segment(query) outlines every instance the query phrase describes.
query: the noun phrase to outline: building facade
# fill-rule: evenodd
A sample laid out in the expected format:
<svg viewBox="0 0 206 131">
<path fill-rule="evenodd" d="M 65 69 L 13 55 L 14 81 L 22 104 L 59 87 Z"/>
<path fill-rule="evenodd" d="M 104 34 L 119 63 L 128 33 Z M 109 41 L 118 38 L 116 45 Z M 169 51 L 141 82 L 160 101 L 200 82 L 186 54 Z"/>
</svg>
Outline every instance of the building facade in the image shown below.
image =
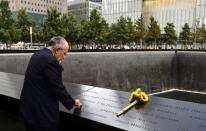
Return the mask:
<svg viewBox="0 0 206 131">
<path fill-rule="evenodd" d="M 83 19 L 86 19 L 90 17 L 90 14 L 93 9 L 96 9 L 99 14 L 101 15 L 102 11 L 102 7 L 100 3 L 96 2 L 93 2 L 89 0 L 78 0 L 74 1 L 68 2 L 68 13 L 71 14 L 79 21 Z"/>
<path fill-rule="evenodd" d="M 206 0 L 196 0 L 195 15 L 196 18 L 194 22 L 196 23 L 193 23 L 197 26 L 199 26 L 203 24 L 205 24 L 206 26 Z"/>
<path fill-rule="evenodd" d="M 118 19 L 122 16 L 125 18 L 129 17 L 131 18 L 133 22 L 141 16 L 141 13 L 145 19 L 146 24 L 148 25 L 150 21 L 150 17 L 153 16 L 158 22 L 162 31 L 164 31 L 164 28 L 168 22 L 173 23 L 174 23 L 177 36 L 182 31 L 182 27 L 183 27 L 185 23 L 188 23 L 191 28 L 194 28 L 203 24 L 206 24 L 206 0 L 102 0 L 102 15 L 106 20 L 109 24 L 114 23 L 116 23 Z"/>
<path fill-rule="evenodd" d="M 41 23 L 43 19 L 43 18 L 47 13 L 47 9 L 50 7 L 56 7 L 59 12 L 63 13 L 67 13 L 67 0 L 8 0 L 9 2 L 9 6 L 11 10 L 14 14 L 21 9 L 25 9 L 28 14 L 34 17 L 34 19 Z"/>
<path fill-rule="evenodd" d="M 103 0 L 102 3 L 102 15 L 106 20 L 109 24 L 114 23 L 116 23 L 118 19 L 122 16 L 125 18 L 129 17 L 134 21 L 140 17 L 142 12 L 143 2 L 143 0 Z"/>
<path fill-rule="evenodd" d="M 91 0 L 89 1 L 95 2 L 102 3 L 102 0 Z"/>
<path fill-rule="evenodd" d="M 182 27 L 183 27 L 185 23 L 187 23 L 192 27 L 194 26 L 195 16 L 195 10 L 196 0 L 156 0 L 152 1 L 148 0 L 145 0 L 143 6 L 143 15 L 145 19 L 147 25 L 148 25 L 150 21 L 150 17 L 153 16 L 158 22 L 162 31 L 163 31 L 168 22 L 170 23 L 174 23 L 177 35 L 178 34 L 182 31 Z"/>
</svg>

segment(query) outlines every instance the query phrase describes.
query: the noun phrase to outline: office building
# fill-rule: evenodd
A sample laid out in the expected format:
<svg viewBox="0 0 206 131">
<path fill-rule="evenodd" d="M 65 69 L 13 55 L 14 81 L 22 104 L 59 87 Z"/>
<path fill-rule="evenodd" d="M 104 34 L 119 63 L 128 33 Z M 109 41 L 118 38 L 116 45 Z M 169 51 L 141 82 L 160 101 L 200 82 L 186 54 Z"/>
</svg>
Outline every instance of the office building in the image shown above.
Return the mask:
<svg viewBox="0 0 206 131">
<path fill-rule="evenodd" d="M 164 28 L 168 22 L 174 23 L 176 32 L 179 35 L 185 23 L 188 23 L 193 30 L 196 26 L 200 26 L 202 24 L 206 24 L 206 0 L 102 0 L 102 16 L 106 19 L 109 24 L 114 23 L 116 23 L 118 19 L 122 16 L 125 18 L 129 17 L 131 18 L 133 22 L 141 16 L 141 13 L 145 19 L 146 24 L 148 25 L 150 21 L 149 17 L 153 16 L 158 22 L 162 31 L 164 31 Z"/>
<path fill-rule="evenodd" d="M 79 21 L 83 19 L 86 19 L 90 17 L 90 14 L 92 10 L 96 9 L 99 14 L 101 15 L 102 10 L 101 5 L 101 4 L 97 2 L 93 2 L 89 0 L 77 0 L 69 2 L 68 3 L 68 13 L 72 14 L 75 18 Z"/>
<path fill-rule="evenodd" d="M 59 12 L 63 13 L 67 13 L 67 0 L 8 0 L 9 2 L 9 6 L 11 10 L 14 14 L 21 9 L 25 9 L 28 14 L 34 17 L 34 19 L 41 23 L 43 19 L 43 18 L 47 13 L 47 9 L 50 7 L 56 7 Z"/>
<path fill-rule="evenodd" d="M 195 14 L 196 20 L 195 18 L 194 24 L 197 26 L 201 26 L 199 25 L 205 24 L 206 26 L 206 0 L 196 0 Z"/>
<path fill-rule="evenodd" d="M 91 0 L 89 1 L 95 2 L 102 3 L 102 0 Z"/>
<path fill-rule="evenodd" d="M 168 22 L 173 23 L 174 23 L 176 32 L 179 36 L 179 32 L 181 32 L 183 27 L 185 23 L 187 23 L 192 27 L 194 26 L 195 16 L 195 12 L 196 0 L 155 0 L 151 1 L 149 0 L 145 0 L 143 6 L 143 15 L 145 19 L 147 25 L 148 25 L 150 21 L 150 17 L 153 16 L 158 22 L 162 31 L 163 31 Z"/>
<path fill-rule="evenodd" d="M 116 23 L 118 19 L 122 16 L 125 18 L 129 17 L 134 21 L 140 17 L 142 12 L 142 10 L 143 0 L 103 0 L 102 3 L 102 15 L 106 20 L 109 24 L 114 23 Z"/>
</svg>

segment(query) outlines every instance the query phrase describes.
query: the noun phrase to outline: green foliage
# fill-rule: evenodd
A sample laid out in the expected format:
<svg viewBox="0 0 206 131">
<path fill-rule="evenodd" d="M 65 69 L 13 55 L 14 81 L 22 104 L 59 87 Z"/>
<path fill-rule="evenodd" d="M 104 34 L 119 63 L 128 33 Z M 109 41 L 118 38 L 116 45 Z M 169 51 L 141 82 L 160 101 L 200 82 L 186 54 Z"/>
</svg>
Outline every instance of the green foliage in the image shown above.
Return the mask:
<svg viewBox="0 0 206 131">
<path fill-rule="evenodd" d="M 79 26 L 80 35 L 79 36 L 80 40 L 79 38 L 79 43 L 84 45 L 89 44 L 90 40 L 91 42 L 90 31 L 89 33 L 90 28 L 89 24 L 89 20 L 82 20 Z"/>
<path fill-rule="evenodd" d="M 30 42 L 30 27 L 34 27 L 33 28 L 35 27 L 34 22 L 35 21 L 31 21 L 33 20 L 29 17 L 24 9 L 20 9 L 22 10 L 19 10 L 17 15 L 16 24 L 17 28 L 21 30 L 20 35 L 21 33 L 21 41 L 26 42 Z"/>
<path fill-rule="evenodd" d="M 132 43 L 135 39 L 135 27 L 131 19 L 131 18 L 128 17 L 126 23 L 126 28 L 124 36 L 126 41 L 126 43 L 130 45 L 130 43 Z"/>
<path fill-rule="evenodd" d="M 126 44 L 126 39 L 125 35 L 127 28 L 126 30 L 127 26 L 126 23 L 127 25 L 127 20 L 123 17 L 121 16 L 117 23 L 117 26 L 114 28 L 116 33 L 117 33 L 117 38 L 116 36 L 119 45 L 122 45 Z"/>
<path fill-rule="evenodd" d="M 136 40 L 135 41 L 139 40 L 140 42 L 141 47 L 142 49 L 144 39 L 145 39 L 147 32 L 145 22 L 143 17 L 141 14 L 141 17 L 135 22 L 136 36 Z"/>
<path fill-rule="evenodd" d="M 2 0 L 4 1 L 0 1 L 0 28 L 8 29 L 11 28 L 12 24 L 13 26 L 14 21 L 12 17 L 11 10 L 10 12 L 9 6 L 9 2 L 7 1 Z"/>
<path fill-rule="evenodd" d="M 5 43 L 9 41 L 7 40 L 10 40 L 10 35 L 9 30 L 3 29 L 5 28 L 0 28 L 0 38 L 1 42 Z"/>
<path fill-rule="evenodd" d="M 12 18 L 11 12 L 9 8 L 9 2 L 7 1 L 0 1 L 0 41 L 4 43 L 6 43 L 8 49 L 8 47 L 10 42 L 12 42 L 12 32 L 13 34 L 12 30 L 14 25 L 13 26 L 14 20 Z"/>
<path fill-rule="evenodd" d="M 65 35 L 66 40 L 72 45 L 74 45 L 78 44 L 78 40 L 80 39 L 79 34 L 80 32 L 78 26 L 77 20 L 71 15 L 63 15 L 61 20 L 62 24 L 62 28 L 64 29 Z"/>
<path fill-rule="evenodd" d="M 54 7 L 52 7 L 47 10 L 48 13 L 45 19 L 43 24 L 43 28 L 44 40 L 45 42 L 50 40 L 52 37 L 56 36 L 60 36 L 65 37 L 66 34 L 64 33 L 66 33 L 64 29 L 62 27 L 62 19 L 61 21 L 62 17 L 60 12 L 58 12 L 58 10 Z"/>
<path fill-rule="evenodd" d="M 44 38 L 43 27 L 39 25 L 35 25 L 34 27 L 33 25 L 33 35 L 32 33 L 33 38 L 33 42 L 36 43 L 44 43 Z"/>
<path fill-rule="evenodd" d="M 183 43 L 183 44 L 187 45 L 188 41 L 190 41 L 192 36 L 191 30 L 188 24 L 189 23 L 184 23 L 186 24 L 182 27 L 182 31 L 180 33 L 179 38 Z"/>
<path fill-rule="evenodd" d="M 172 23 L 167 23 L 166 27 L 164 29 L 165 33 L 163 35 L 164 41 L 165 43 L 170 45 L 175 44 L 176 40 L 177 40 L 177 36 L 174 28 L 175 28 L 174 24 Z"/>
<path fill-rule="evenodd" d="M 148 28 L 147 39 L 147 41 L 151 43 L 152 42 L 156 42 L 154 43 L 156 46 L 157 43 L 160 39 L 161 34 L 160 25 L 159 27 L 158 22 L 154 19 L 155 18 L 151 16 L 150 19 L 150 24 Z"/>
<path fill-rule="evenodd" d="M 101 32 L 98 37 L 98 42 L 101 44 L 106 44 L 107 42 L 107 40 L 106 39 L 109 33 L 109 26 L 106 21 L 106 20 L 102 18 L 101 28 L 102 28 Z"/>
<path fill-rule="evenodd" d="M 204 23 L 201 27 L 197 27 L 196 31 L 194 35 L 195 35 L 195 39 L 197 43 L 203 44 L 205 41 L 205 39 L 206 31 Z"/>
<path fill-rule="evenodd" d="M 105 38 L 105 43 L 106 41 L 107 45 L 112 45 L 110 46 L 114 45 L 118 45 L 118 35 L 116 31 L 118 27 L 117 28 L 117 24 L 112 24 L 108 29 L 107 34 Z"/>
<path fill-rule="evenodd" d="M 10 37 L 12 41 L 12 42 L 16 43 L 21 40 L 21 29 L 20 29 L 15 26 L 14 26 L 10 29 L 9 33 L 10 31 L 9 35 L 10 33 Z"/>
<path fill-rule="evenodd" d="M 89 24 L 88 22 L 89 26 L 87 27 L 88 33 L 88 37 L 89 39 L 92 43 L 93 44 L 95 43 L 98 44 L 105 42 L 102 40 L 105 38 L 105 34 L 108 28 L 108 24 L 106 22 L 98 13 L 96 9 L 95 9 L 91 11 L 91 14 L 89 20 Z"/>
</svg>

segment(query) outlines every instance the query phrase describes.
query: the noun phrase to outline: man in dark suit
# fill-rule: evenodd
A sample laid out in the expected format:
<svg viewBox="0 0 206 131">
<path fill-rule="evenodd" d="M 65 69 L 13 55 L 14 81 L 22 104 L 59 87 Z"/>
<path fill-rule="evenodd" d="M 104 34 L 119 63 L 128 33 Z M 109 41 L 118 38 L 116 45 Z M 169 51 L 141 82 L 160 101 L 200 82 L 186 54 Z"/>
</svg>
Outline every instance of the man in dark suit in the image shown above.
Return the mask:
<svg viewBox="0 0 206 131">
<path fill-rule="evenodd" d="M 73 107 L 80 108 L 82 103 L 77 99 L 73 99 L 70 95 L 66 90 L 63 84 L 62 79 L 62 73 L 63 69 L 61 65 L 61 61 L 63 60 L 69 49 L 69 46 L 66 40 L 62 37 L 53 37 L 49 42 L 49 47 L 41 50 L 32 55 L 27 68 L 25 75 L 24 83 L 20 99 L 20 112 L 24 120 L 26 129 L 28 131 L 58 131 L 59 117 L 59 100 L 67 109 L 71 109 Z"/>
</svg>

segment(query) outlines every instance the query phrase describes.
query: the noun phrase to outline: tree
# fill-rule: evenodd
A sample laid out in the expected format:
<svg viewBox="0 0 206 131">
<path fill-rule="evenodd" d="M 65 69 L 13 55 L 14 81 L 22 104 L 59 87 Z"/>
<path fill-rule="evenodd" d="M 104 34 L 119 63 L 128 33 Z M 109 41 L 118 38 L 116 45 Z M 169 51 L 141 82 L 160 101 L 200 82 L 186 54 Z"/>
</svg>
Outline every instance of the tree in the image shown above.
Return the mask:
<svg viewBox="0 0 206 131">
<path fill-rule="evenodd" d="M 79 43 L 84 45 L 84 46 L 88 44 L 90 44 L 91 38 L 90 39 L 90 35 L 89 31 L 90 33 L 89 29 L 90 31 L 89 20 L 85 19 L 83 19 L 83 21 L 82 19 L 80 23 L 82 23 L 78 26 L 79 28 L 80 33 L 79 38 L 80 38 L 78 42 Z"/>
<path fill-rule="evenodd" d="M 80 31 L 78 25 L 79 27 L 79 25 L 76 19 L 71 15 L 63 15 L 61 20 L 62 22 L 62 28 L 65 29 L 66 35 L 65 34 L 65 39 L 72 45 L 76 45 L 78 44 L 78 40 L 81 38 L 79 38 L 80 34 Z"/>
<path fill-rule="evenodd" d="M 143 48 L 143 42 L 146 36 L 147 31 L 146 28 L 144 19 L 142 15 L 141 16 L 135 23 L 136 35 L 140 42 L 140 47 Z"/>
<path fill-rule="evenodd" d="M 38 43 L 44 43 L 44 36 L 43 29 L 42 25 L 35 24 L 33 27 L 33 35 L 32 33 L 33 38 L 33 42 Z"/>
<path fill-rule="evenodd" d="M 202 46 L 205 41 L 205 35 L 206 31 L 205 26 L 203 23 L 201 27 L 197 27 L 196 31 L 194 35 L 195 35 L 196 42 L 200 43 L 201 45 Z M 202 47 L 201 46 L 201 48 L 202 48 Z"/>
<path fill-rule="evenodd" d="M 116 25 L 114 29 L 117 34 L 117 38 L 116 36 L 119 45 L 121 45 L 121 46 L 126 44 L 126 40 L 125 37 L 126 39 L 125 35 L 127 28 L 127 20 L 123 17 L 121 16 L 119 20 L 118 18 L 117 27 Z"/>
<path fill-rule="evenodd" d="M 0 41 L 7 44 L 6 41 L 7 43 L 10 39 L 10 35 L 9 30 L 2 28 L 0 28 Z M 8 49 L 8 44 L 7 47 Z"/>
<path fill-rule="evenodd" d="M 160 39 L 161 32 L 160 27 L 158 24 L 158 23 L 154 18 L 152 15 L 150 18 L 150 25 L 148 27 L 147 40 L 150 44 L 151 41 L 153 43 L 154 41 L 154 48 L 157 44 L 157 43 Z"/>
<path fill-rule="evenodd" d="M 19 28 L 21 31 L 21 41 L 28 42 L 30 42 L 30 27 L 34 27 L 35 26 L 34 21 L 31 21 L 33 20 L 29 17 L 24 9 L 22 9 L 18 11 L 16 23 L 18 29 Z"/>
<path fill-rule="evenodd" d="M 102 18 L 102 22 L 101 26 L 102 24 L 102 29 L 100 35 L 98 36 L 98 40 L 100 44 L 106 44 L 107 43 L 106 39 L 109 33 L 109 26 L 105 19 Z"/>
<path fill-rule="evenodd" d="M 106 36 L 102 34 L 104 34 L 106 29 L 108 29 L 108 25 L 104 19 L 99 15 L 96 9 L 95 9 L 91 11 L 91 14 L 89 20 L 89 27 L 88 31 L 90 40 L 92 43 L 93 44 L 102 44 L 104 38 L 102 37 Z"/>
<path fill-rule="evenodd" d="M 175 44 L 176 40 L 177 40 L 177 36 L 174 28 L 175 28 L 174 24 L 172 23 L 167 23 L 166 27 L 164 29 L 165 32 L 163 36 L 164 37 L 164 41 L 166 44 L 167 45 L 171 45 Z"/>
<path fill-rule="evenodd" d="M 182 27 L 182 31 L 181 31 L 179 36 L 179 40 L 181 40 L 186 47 L 188 43 L 191 39 L 192 33 L 191 35 L 191 30 L 188 24 L 189 23 L 184 23 L 186 24 Z"/>
<path fill-rule="evenodd" d="M 12 28 L 10 30 L 10 38 L 12 42 L 16 43 L 21 40 L 21 29 L 17 28 L 16 26 L 12 26 Z"/>
<path fill-rule="evenodd" d="M 7 1 L 0 1 L 0 28 L 3 28 L 8 29 L 13 25 L 14 21 L 12 17 L 12 16 L 9 6 L 9 2 Z"/>
<path fill-rule="evenodd" d="M 4 43 L 6 43 L 6 47 L 8 48 L 10 42 L 11 44 L 12 40 L 13 37 L 11 36 L 13 35 L 11 34 L 15 32 L 11 32 L 13 31 L 16 31 L 14 27 L 14 20 L 13 20 L 11 12 L 9 8 L 9 2 L 7 1 L 0 1 L 0 41 Z"/>
<path fill-rule="evenodd" d="M 118 45 L 118 40 L 119 42 L 118 37 L 118 33 L 116 32 L 117 28 L 118 28 L 116 23 L 113 23 L 108 29 L 107 34 L 105 38 L 105 42 L 108 43 L 106 44 L 112 46 L 113 49 L 113 45 Z"/>
<path fill-rule="evenodd" d="M 64 29 L 61 27 L 62 23 L 61 18 L 61 13 L 59 12 L 58 11 L 55 7 L 52 7 L 48 9 L 47 12 L 48 12 L 46 17 L 43 23 L 43 29 L 44 37 L 44 41 L 48 41 L 54 36 L 60 36 L 65 37 L 66 33 Z"/>
<path fill-rule="evenodd" d="M 129 45 L 129 47 L 131 43 L 135 41 L 135 27 L 131 19 L 131 18 L 128 17 L 126 22 L 126 26 L 125 35 L 124 35 L 126 43 L 130 44 Z"/>
</svg>

